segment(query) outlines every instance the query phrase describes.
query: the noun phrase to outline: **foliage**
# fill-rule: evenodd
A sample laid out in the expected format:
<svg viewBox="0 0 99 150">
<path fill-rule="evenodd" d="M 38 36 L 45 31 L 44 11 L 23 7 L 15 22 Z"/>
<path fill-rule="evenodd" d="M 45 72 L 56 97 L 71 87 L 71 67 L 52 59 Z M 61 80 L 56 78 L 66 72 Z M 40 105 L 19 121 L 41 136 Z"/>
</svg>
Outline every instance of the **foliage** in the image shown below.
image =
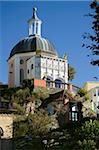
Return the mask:
<svg viewBox="0 0 99 150">
<path fill-rule="evenodd" d="M 47 134 L 50 130 L 52 126 L 52 118 L 49 116 L 48 115 L 46 111 L 42 109 L 38 111 L 37 111 L 33 114 L 31 114 L 25 118 L 24 117 L 24 121 L 22 117 L 20 120 L 15 119 L 17 120 L 14 122 L 15 127 L 14 125 L 14 129 L 15 133 L 14 135 L 16 135 L 13 137 L 19 137 L 27 135 L 25 134 L 32 135 L 34 137 L 39 135 L 41 136 Z M 21 133 L 21 128 L 24 128 L 22 130 L 24 131 L 22 132 Z"/>
<path fill-rule="evenodd" d="M 91 121 L 87 121 L 82 124 L 82 126 L 77 126 L 74 130 L 73 128 L 73 133 L 71 134 L 73 138 L 70 140 L 74 141 L 73 147 L 75 147 L 75 149 L 88 150 L 86 149 L 94 150 L 99 148 L 99 144 L 98 146 L 99 140 L 99 136 L 98 138 L 99 132 L 99 121 L 95 120 L 94 121 L 90 120 Z"/>
<path fill-rule="evenodd" d="M 98 146 L 99 140 L 99 121 L 95 120 L 94 121 L 90 120 L 91 121 L 86 121 L 83 125 L 79 131 L 79 138 L 80 136 L 82 141 L 85 137 L 86 140 L 94 140 L 95 144 L 96 142 L 96 147 L 97 145 L 99 149 L 99 144 Z"/>
<path fill-rule="evenodd" d="M 16 91 L 20 89 L 19 87 L 15 88 L 8 88 L 1 91 L 1 95 L 4 99 L 8 99 L 10 101 L 12 96 Z"/>
<path fill-rule="evenodd" d="M 90 16 L 92 19 L 92 24 L 91 26 L 93 27 L 91 27 L 93 31 L 90 35 L 90 33 L 85 33 L 83 36 L 84 39 L 88 39 L 90 41 L 89 43 L 87 42 L 89 44 L 83 44 L 83 46 L 84 46 L 90 50 L 92 55 L 97 56 L 99 56 L 99 2 L 95 0 L 92 2 L 91 1 L 90 7 L 93 11 L 93 13 L 89 13 L 88 16 Z M 91 60 L 91 64 L 94 65 L 98 65 L 99 67 L 99 61 L 98 57 L 95 57 L 95 58 Z M 89 54 L 88 56 L 90 56 Z"/>
<path fill-rule="evenodd" d="M 81 125 L 82 124 L 73 124 L 66 127 L 64 128 L 66 129 L 61 128 L 63 129 L 53 131 L 48 134 L 46 138 L 47 140 L 47 148 L 49 148 L 50 146 L 50 148 L 55 150 L 60 149 L 58 150 L 63 150 L 67 149 L 68 150 L 73 150 L 71 149 L 76 150 L 78 149 L 83 150 L 88 150 L 88 149 L 92 150 L 99 149 L 99 144 L 98 146 L 99 140 L 99 136 L 98 138 L 99 132 L 99 121 L 95 120 L 96 121 L 89 120 L 91 121 L 87 121 Z"/>
<path fill-rule="evenodd" d="M 35 150 L 33 149 L 37 150 L 40 149 L 44 150 L 44 148 L 43 137 L 51 130 L 52 122 L 52 118 L 49 116 L 48 115 L 44 110 L 40 110 L 36 112 L 32 115 L 29 115 L 27 118 L 20 120 L 17 121 L 17 119 L 14 123 L 14 140 L 16 149 L 28 149 L 26 148 L 33 150 L 31 149 Z M 31 147 L 32 145 L 32 149 Z"/>
<path fill-rule="evenodd" d="M 38 88 L 40 87 L 33 89 L 34 88 L 30 89 L 29 86 L 29 84 L 26 88 L 24 83 L 24 88 L 9 88 L 4 91 L 2 91 L 2 100 L 5 99 L 9 100 L 7 101 L 10 102 L 12 107 L 17 110 L 17 113 L 20 114 L 24 114 L 25 112 L 25 108 L 26 108 L 28 103 L 30 102 L 34 102 L 35 100 L 35 108 L 37 108 L 41 105 L 43 100 L 47 98 L 49 96 L 49 92 L 51 92 L 45 88 Z M 28 83 L 26 85 L 28 84 L 32 82 L 28 82 L 32 80 L 26 81 L 28 80 L 24 81 L 24 82 Z M 30 85 L 30 87 L 32 87 L 31 84 Z"/>
<path fill-rule="evenodd" d="M 24 137 L 23 137 L 16 139 L 15 144 L 16 142 L 15 149 L 18 150 L 28 150 L 26 149 L 31 150 L 46 150 L 44 144 L 40 138 L 41 137 L 33 138 L 32 138 L 28 136 Z"/>
<path fill-rule="evenodd" d="M 17 114 L 21 114 L 21 115 L 25 114 L 25 108 L 19 104 L 15 102 L 13 102 L 13 108 L 17 110 Z"/>
<path fill-rule="evenodd" d="M 24 120 L 19 120 L 21 121 L 15 121 L 14 124 L 14 136 L 13 134 L 14 138 L 18 138 L 23 137 L 28 133 L 28 128 L 26 120 L 22 121 Z"/>
<path fill-rule="evenodd" d="M 71 81 L 73 80 L 76 72 L 74 68 L 69 65 L 68 70 L 68 80 Z"/>
<path fill-rule="evenodd" d="M 80 150 L 90 150 L 88 149 L 92 150 L 95 150 L 95 145 L 96 145 L 94 141 L 95 140 L 87 140 L 83 139 L 85 140 L 81 141 L 79 139 L 78 143 Z"/>
<path fill-rule="evenodd" d="M 94 150 L 99 149 L 99 126 L 99 121 L 97 120 L 91 121 L 93 120 L 87 121 L 86 120 L 83 124 L 79 124 L 75 123 L 70 125 L 70 124 L 64 128 L 54 129 L 56 130 L 50 130 L 51 124 L 52 121 L 50 116 L 48 116 L 44 110 L 40 110 L 34 114 L 29 116 L 24 120 L 17 122 L 16 123 L 14 130 L 14 132 L 16 132 L 15 137 L 14 135 L 15 139 L 16 147 L 21 150 L 21 149 L 25 149 L 27 148 L 32 150 L 32 149 L 37 150 L 39 149 L 44 150 L 52 150 L 50 149 L 59 150 L 66 150 L 64 149 L 71 150 L 80 150 L 89 150 L 87 149 Z"/>
<path fill-rule="evenodd" d="M 82 102 L 88 101 L 90 98 L 90 96 L 87 90 L 83 88 L 80 88 L 75 96 L 75 100 L 76 99 Z"/>
<path fill-rule="evenodd" d="M 26 89 L 20 89 L 15 93 L 13 94 L 12 99 L 13 102 L 18 102 L 16 103 L 23 105 L 27 100 L 29 96 L 30 98 L 30 92 L 29 88 L 24 88 Z"/>
<path fill-rule="evenodd" d="M 34 114 L 29 114 L 29 116 L 23 115 L 25 114 L 24 103 L 28 103 L 30 101 L 39 101 L 40 99 L 41 103 L 44 101 L 44 97 L 48 97 L 49 93 L 50 92 L 46 90 L 41 88 L 35 89 L 31 94 L 29 88 L 25 88 L 23 89 L 19 89 L 14 93 L 11 96 L 13 104 L 17 109 L 21 115 L 19 120 L 18 116 L 16 120 L 14 123 L 14 130 L 13 135 L 14 133 L 14 139 L 16 150 L 18 149 L 19 150 L 24 149 L 24 150 L 28 149 L 32 150 L 52 150 L 50 149 L 59 150 L 66 150 L 64 149 L 71 150 L 75 150 L 79 149 L 84 150 L 90 149 L 91 150 L 99 149 L 99 121 L 95 120 L 86 121 L 82 124 L 73 123 L 68 126 L 61 126 L 59 123 L 60 127 L 61 128 L 56 129 L 52 127 L 54 126 L 55 128 L 55 120 L 49 115 L 47 113 L 44 109 L 39 109 L 39 107 L 38 106 L 35 110 Z M 60 118 L 64 117 L 65 119 L 65 110 L 63 109 L 60 111 L 56 103 L 52 103 L 55 108 L 55 110 L 59 110 L 56 118 L 58 122 L 58 118 L 60 115 Z M 86 95 L 87 91 L 83 90 L 85 89 L 80 89 L 79 93 L 82 97 Z"/>
<path fill-rule="evenodd" d="M 38 87 L 37 89 L 36 87 L 32 93 L 35 97 L 43 101 L 45 99 L 49 96 L 49 90 L 45 89 L 47 88 L 42 88 Z"/>
<path fill-rule="evenodd" d="M 28 87 L 30 90 L 30 92 L 31 94 L 34 88 L 34 79 L 26 79 L 24 80 L 23 81 L 23 87 L 26 88 Z"/>
<path fill-rule="evenodd" d="M 82 97 L 86 95 L 87 94 L 87 90 L 83 88 L 80 88 L 78 92 L 76 93 L 80 95 L 80 97 Z"/>
<path fill-rule="evenodd" d="M 52 118 L 49 116 L 48 115 L 46 111 L 42 109 L 38 111 L 33 114 L 34 115 L 29 115 L 28 118 L 29 125 L 31 129 L 30 134 L 34 135 L 32 136 L 34 137 L 38 135 L 40 135 L 40 137 L 48 133 L 50 130 L 52 126 Z"/>
</svg>

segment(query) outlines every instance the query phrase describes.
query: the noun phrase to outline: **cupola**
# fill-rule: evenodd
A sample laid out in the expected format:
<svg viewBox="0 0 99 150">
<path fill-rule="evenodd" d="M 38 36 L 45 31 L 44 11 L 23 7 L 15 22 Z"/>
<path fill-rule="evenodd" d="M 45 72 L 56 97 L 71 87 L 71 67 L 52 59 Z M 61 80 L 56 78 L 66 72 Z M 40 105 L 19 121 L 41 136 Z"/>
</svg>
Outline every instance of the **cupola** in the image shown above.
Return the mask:
<svg viewBox="0 0 99 150">
<path fill-rule="evenodd" d="M 41 36 L 41 27 L 42 21 L 38 18 L 36 13 L 37 9 L 38 8 L 33 8 L 33 14 L 32 18 L 28 21 L 29 29 L 29 36 L 32 35 L 36 35 Z"/>
</svg>

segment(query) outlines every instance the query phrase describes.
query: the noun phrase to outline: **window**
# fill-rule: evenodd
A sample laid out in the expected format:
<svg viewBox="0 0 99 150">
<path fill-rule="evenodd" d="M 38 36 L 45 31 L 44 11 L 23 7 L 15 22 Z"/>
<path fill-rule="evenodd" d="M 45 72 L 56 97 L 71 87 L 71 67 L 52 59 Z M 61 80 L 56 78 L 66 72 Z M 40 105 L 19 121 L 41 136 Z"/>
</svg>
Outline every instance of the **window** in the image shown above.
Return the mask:
<svg viewBox="0 0 99 150">
<path fill-rule="evenodd" d="M 33 68 L 33 64 L 31 64 L 31 71 Z"/>
<path fill-rule="evenodd" d="M 78 121 L 78 111 L 77 104 L 71 104 L 70 102 L 70 109 L 69 116 L 69 120 L 74 121 Z"/>
<path fill-rule="evenodd" d="M 62 82 L 61 80 L 57 79 L 55 81 L 55 87 L 57 88 L 61 88 Z"/>
<path fill-rule="evenodd" d="M 96 104 L 97 103 L 93 103 L 94 109 L 95 113 L 97 109 Z"/>
<path fill-rule="evenodd" d="M 38 23 L 36 23 L 36 34 L 38 34 Z"/>
<path fill-rule="evenodd" d="M 99 89 L 97 89 L 98 91 L 98 97 L 99 95 Z"/>
<path fill-rule="evenodd" d="M 29 75 L 29 68 L 27 72 L 28 72 Z"/>
<path fill-rule="evenodd" d="M 94 93 L 94 96 L 96 96 L 96 93 Z"/>
<path fill-rule="evenodd" d="M 95 97 L 96 95 L 96 90 L 95 88 L 93 95 L 94 94 Z"/>
<path fill-rule="evenodd" d="M 24 62 L 24 60 L 22 58 L 20 61 L 20 64 L 23 64 Z"/>
<path fill-rule="evenodd" d="M 13 64 L 11 64 L 11 69 L 13 66 Z"/>
<path fill-rule="evenodd" d="M 54 107 L 50 104 L 47 105 L 47 110 L 49 115 L 53 115 L 54 113 Z"/>
<path fill-rule="evenodd" d="M 22 69 L 20 69 L 20 84 L 22 84 L 24 79 L 24 70 Z"/>
<path fill-rule="evenodd" d="M 99 102 L 97 102 L 97 107 L 99 110 Z"/>
<path fill-rule="evenodd" d="M 46 78 L 46 81 L 47 87 L 50 87 L 50 79 L 48 78 Z"/>
<path fill-rule="evenodd" d="M 77 112 L 72 112 L 72 121 L 77 121 L 78 120 L 77 117 Z"/>
<path fill-rule="evenodd" d="M 69 112 L 69 120 L 74 121 L 78 121 L 78 113 L 76 112 Z"/>
</svg>

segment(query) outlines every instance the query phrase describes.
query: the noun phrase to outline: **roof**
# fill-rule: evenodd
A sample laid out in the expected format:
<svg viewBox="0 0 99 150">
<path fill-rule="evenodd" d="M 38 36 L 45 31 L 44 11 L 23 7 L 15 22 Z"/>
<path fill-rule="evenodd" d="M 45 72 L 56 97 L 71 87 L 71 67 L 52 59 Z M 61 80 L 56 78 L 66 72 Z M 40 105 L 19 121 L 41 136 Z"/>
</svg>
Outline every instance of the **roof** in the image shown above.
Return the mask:
<svg viewBox="0 0 99 150">
<path fill-rule="evenodd" d="M 57 56 L 58 55 L 56 50 L 52 43 L 50 42 L 48 42 L 50 41 L 46 39 L 36 35 L 32 35 L 28 37 L 27 37 L 20 41 L 15 45 L 11 51 L 9 58 L 11 58 L 13 55 L 21 53 L 34 52 L 36 52 L 38 50 L 45 51 L 43 52 L 50 53 Z"/>
</svg>

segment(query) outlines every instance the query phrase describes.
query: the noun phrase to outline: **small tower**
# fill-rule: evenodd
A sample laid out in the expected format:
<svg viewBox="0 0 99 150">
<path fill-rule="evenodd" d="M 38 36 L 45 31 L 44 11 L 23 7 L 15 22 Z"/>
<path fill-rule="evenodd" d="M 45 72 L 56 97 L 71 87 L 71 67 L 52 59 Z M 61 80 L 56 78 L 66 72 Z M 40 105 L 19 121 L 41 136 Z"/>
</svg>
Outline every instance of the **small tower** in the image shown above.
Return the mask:
<svg viewBox="0 0 99 150">
<path fill-rule="evenodd" d="M 28 21 L 29 27 L 29 29 L 28 33 L 29 31 L 29 36 L 32 35 L 42 36 L 41 35 L 41 25 L 42 21 L 38 18 L 36 14 L 37 8 L 33 8 L 33 14 L 32 18 Z"/>
</svg>

